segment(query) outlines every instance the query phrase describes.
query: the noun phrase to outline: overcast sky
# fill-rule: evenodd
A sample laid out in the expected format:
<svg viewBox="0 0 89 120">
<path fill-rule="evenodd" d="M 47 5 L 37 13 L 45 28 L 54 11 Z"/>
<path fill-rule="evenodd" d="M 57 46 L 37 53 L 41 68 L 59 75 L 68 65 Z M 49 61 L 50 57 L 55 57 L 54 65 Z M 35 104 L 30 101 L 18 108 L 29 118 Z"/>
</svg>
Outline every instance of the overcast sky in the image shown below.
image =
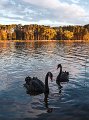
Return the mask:
<svg viewBox="0 0 89 120">
<path fill-rule="evenodd" d="M 89 23 L 89 0 L 0 0 L 0 24 L 40 24 L 56 26 L 63 25 L 84 25 Z"/>
</svg>

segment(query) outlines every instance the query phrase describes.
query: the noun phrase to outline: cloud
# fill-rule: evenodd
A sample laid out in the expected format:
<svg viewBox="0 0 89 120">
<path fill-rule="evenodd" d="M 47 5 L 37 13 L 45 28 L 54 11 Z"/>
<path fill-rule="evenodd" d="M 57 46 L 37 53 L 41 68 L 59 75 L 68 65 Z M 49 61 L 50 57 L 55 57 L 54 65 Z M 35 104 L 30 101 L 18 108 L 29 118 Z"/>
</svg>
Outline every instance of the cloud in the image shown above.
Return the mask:
<svg viewBox="0 0 89 120">
<path fill-rule="evenodd" d="M 59 7 L 60 2 L 58 1 L 60 0 L 24 0 L 22 1 L 27 2 L 33 5 L 34 5 L 46 8 L 55 8 Z"/>
<path fill-rule="evenodd" d="M 7 4 L 9 0 L 0 0 L 0 9 L 3 9 L 5 4 Z"/>
<path fill-rule="evenodd" d="M 57 15 L 60 15 L 61 11 L 64 15 L 65 16 L 71 16 L 71 14 L 73 18 L 74 16 L 77 17 L 85 16 L 86 14 L 85 10 L 80 6 L 75 4 L 69 4 L 65 2 L 61 2 L 58 0 L 43 0 L 45 1 L 39 0 L 23 0 L 24 2 L 28 2 L 28 3 L 33 5 L 36 6 L 40 6 L 40 8 L 45 8 L 49 9 L 54 10 L 55 14 L 58 13 Z M 71 0 L 74 2 L 79 2 L 79 0 Z"/>
<path fill-rule="evenodd" d="M 8 2 L 10 0 L 0 0 L 0 4 L 4 4 Z"/>
<path fill-rule="evenodd" d="M 35 22 L 35 24 L 44 25 L 46 25 L 56 26 L 63 25 L 61 26 L 66 25 L 70 25 L 68 24 L 72 25 L 74 25 L 70 23 L 63 21 L 65 22 L 61 22 L 53 21 L 53 22 L 50 20 L 39 20 L 38 22 Z M 32 21 L 31 23 L 33 23 Z"/>
<path fill-rule="evenodd" d="M 16 21 L 17 25 L 20 21 L 23 24 L 30 24 L 30 23 L 50 25 L 58 25 L 79 24 L 84 24 L 88 23 L 89 19 L 88 14 L 88 8 L 85 9 L 83 5 L 82 7 L 80 3 L 82 1 L 78 0 L 63 0 L 66 2 L 64 2 L 61 0 L 28 0 L 1 0 L 0 3 L 0 19 L 1 24 L 4 23 L 15 23 Z M 72 2 L 67 2 L 70 1 Z"/>
<path fill-rule="evenodd" d="M 77 4 L 81 1 L 79 0 L 72 0 L 70 1 L 76 4 Z"/>
</svg>

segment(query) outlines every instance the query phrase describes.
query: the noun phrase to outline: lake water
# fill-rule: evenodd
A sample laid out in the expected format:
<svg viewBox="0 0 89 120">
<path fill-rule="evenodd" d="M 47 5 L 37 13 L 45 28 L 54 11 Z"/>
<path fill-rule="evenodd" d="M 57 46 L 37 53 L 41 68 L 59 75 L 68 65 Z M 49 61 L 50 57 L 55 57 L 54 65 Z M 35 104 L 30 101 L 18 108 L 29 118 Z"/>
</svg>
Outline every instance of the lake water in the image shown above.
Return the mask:
<svg viewBox="0 0 89 120">
<path fill-rule="evenodd" d="M 38 41 L 40 42 L 35 41 L 25 42 L 20 42 L 7 41 L 3 42 L 0 42 L 0 120 L 18 120 L 16 119 L 23 120 L 46 120 L 44 119 L 51 120 L 84 120 L 89 120 L 89 43 L 81 42 L 69 42 L 47 41 Z M 54 80 L 52 83 L 49 79 L 49 84 L 50 92 L 48 96 L 47 101 L 44 101 L 44 94 L 36 95 L 37 96 L 32 96 L 26 93 L 26 90 L 23 85 L 25 82 L 25 77 L 28 76 L 32 76 L 30 77 L 36 76 L 41 80 L 44 82 L 45 76 L 48 71 L 52 72 L 54 76 Z M 60 92 L 56 83 L 55 80 L 59 72 L 60 71 L 56 69 L 58 63 L 61 63 L 63 67 L 63 70 L 69 71 L 69 82 L 64 84 L 62 84 L 63 88 Z"/>
</svg>

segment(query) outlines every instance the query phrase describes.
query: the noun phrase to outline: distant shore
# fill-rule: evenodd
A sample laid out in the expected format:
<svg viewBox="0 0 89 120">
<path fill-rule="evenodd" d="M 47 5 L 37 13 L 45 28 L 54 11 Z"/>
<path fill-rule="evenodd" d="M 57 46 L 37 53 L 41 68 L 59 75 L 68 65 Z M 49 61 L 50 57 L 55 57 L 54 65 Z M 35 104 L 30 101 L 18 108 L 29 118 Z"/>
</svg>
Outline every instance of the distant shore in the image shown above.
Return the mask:
<svg viewBox="0 0 89 120">
<path fill-rule="evenodd" d="M 42 41 L 46 40 L 44 41 L 48 40 L 46 41 L 61 40 L 59 41 L 63 40 L 61 41 L 67 40 L 65 41 L 70 40 L 68 41 L 73 40 L 71 41 L 75 40 L 73 41 L 77 40 L 81 41 L 82 40 L 89 40 L 89 25 L 79 26 L 65 26 L 53 27 L 41 25 L 32 24 L 30 25 L 25 25 L 17 24 L 19 25 L 13 24 L 15 25 L 0 25 L 0 40 L 15 40 L 13 41 L 23 40 L 27 41 L 28 40 L 34 40 L 32 41 L 39 40 L 37 41 L 44 40 Z"/>
<path fill-rule="evenodd" d="M 59 42 L 66 42 L 64 43 L 69 42 L 69 43 L 76 42 L 89 42 L 89 40 L 0 40 L 0 42 L 56 42 L 54 41 Z"/>
</svg>

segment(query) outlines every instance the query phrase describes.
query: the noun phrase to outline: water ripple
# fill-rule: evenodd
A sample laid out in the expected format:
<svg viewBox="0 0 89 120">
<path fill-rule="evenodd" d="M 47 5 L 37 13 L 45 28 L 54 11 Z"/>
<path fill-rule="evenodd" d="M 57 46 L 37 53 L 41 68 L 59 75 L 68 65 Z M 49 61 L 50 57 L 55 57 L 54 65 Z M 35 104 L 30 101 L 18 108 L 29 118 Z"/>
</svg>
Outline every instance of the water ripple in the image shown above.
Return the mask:
<svg viewBox="0 0 89 120">
<path fill-rule="evenodd" d="M 8 41 L 10 42 L 0 42 L 0 96 L 0 118 L 19 118 L 23 120 L 26 118 L 30 118 L 35 119 L 35 118 L 42 119 L 46 119 L 44 118 L 51 119 L 59 119 L 63 120 L 68 119 L 78 120 L 83 119 L 85 115 L 87 120 L 89 119 L 88 115 L 89 107 L 88 108 L 89 100 L 89 95 L 88 97 L 89 89 L 89 43 L 76 43 L 78 42 L 72 43 L 63 43 L 56 41 L 49 41 L 51 42 L 46 41 L 42 41 L 36 42 L 38 41 L 30 42 L 12 42 Z M 26 90 L 23 86 L 25 77 L 29 75 L 30 77 L 37 76 L 40 80 L 45 81 L 45 76 L 48 71 L 52 72 L 54 76 L 54 80 L 53 82 L 49 81 L 50 94 L 49 94 L 46 103 L 44 100 L 45 96 L 46 95 L 42 94 L 35 96 L 31 96 L 28 94 L 26 94 Z M 63 67 L 63 70 L 69 71 L 70 75 L 69 76 L 69 82 L 64 84 L 62 83 L 63 88 L 60 91 L 56 83 L 56 77 L 60 71 L 56 69 L 58 63 L 61 63 Z M 50 112 L 52 114 L 47 114 Z"/>
</svg>

